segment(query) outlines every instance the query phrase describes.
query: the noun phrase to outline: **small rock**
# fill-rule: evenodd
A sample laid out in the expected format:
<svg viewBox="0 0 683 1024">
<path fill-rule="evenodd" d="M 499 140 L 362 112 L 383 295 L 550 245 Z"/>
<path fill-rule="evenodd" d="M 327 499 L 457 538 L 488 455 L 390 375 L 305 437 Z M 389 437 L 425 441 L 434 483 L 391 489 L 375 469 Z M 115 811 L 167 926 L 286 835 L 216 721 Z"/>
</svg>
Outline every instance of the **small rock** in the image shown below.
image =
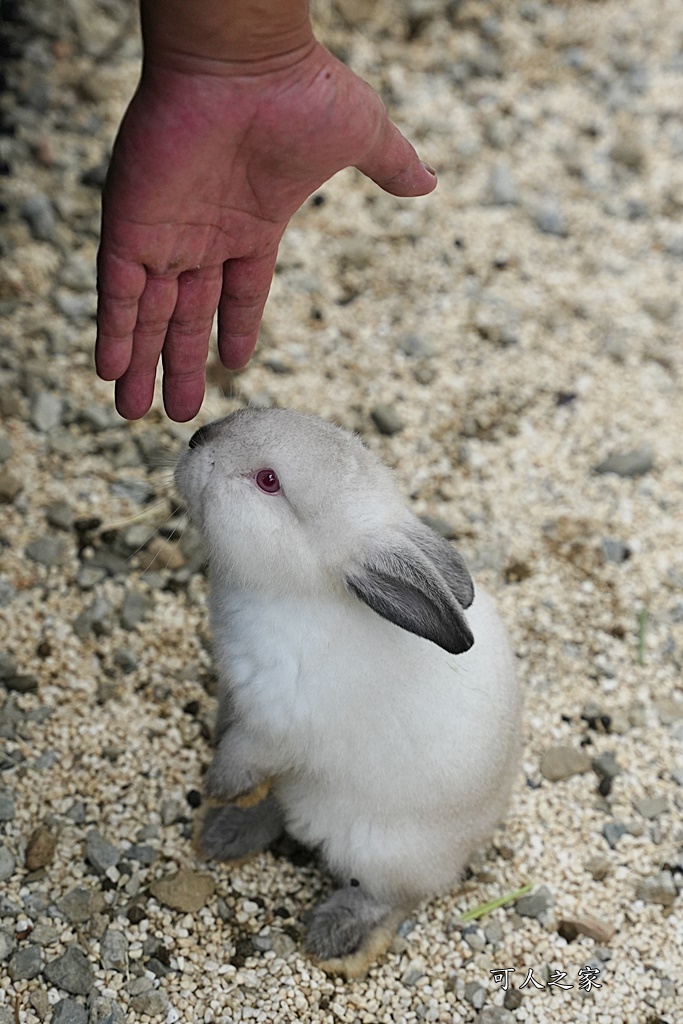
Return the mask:
<svg viewBox="0 0 683 1024">
<path fill-rule="evenodd" d="M 484 930 L 487 943 L 495 945 L 501 942 L 503 938 L 503 930 L 501 926 L 497 921 L 492 921 Z"/>
<path fill-rule="evenodd" d="M 11 504 L 23 488 L 23 481 L 14 473 L 3 468 L 0 472 L 0 504 Z"/>
<path fill-rule="evenodd" d="M 466 944 L 475 952 L 481 952 L 485 949 L 486 941 L 484 934 L 475 926 L 466 927 L 462 932 L 462 937 Z"/>
<path fill-rule="evenodd" d="M 88 1024 L 124 1024 L 125 1018 L 125 1013 L 121 1007 L 115 1000 L 98 995 L 90 1001 L 89 1012 L 89 1019 Z"/>
<path fill-rule="evenodd" d="M 12 821 L 15 816 L 15 806 L 13 794 L 7 790 L 0 790 L 0 823 Z"/>
<path fill-rule="evenodd" d="M 424 961 L 420 958 L 415 958 L 409 962 L 406 969 L 401 977 L 401 983 L 407 987 L 412 987 L 426 974 L 426 966 Z"/>
<path fill-rule="evenodd" d="M 621 837 L 628 832 L 628 827 L 621 822 L 608 822 L 603 826 L 602 833 L 611 849 L 615 849 Z"/>
<path fill-rule="evenodd" d="M 44 391 L 37 393 L 31 404 L 30 417 L 32 425 L 41 433 L 49 433 L 61 424 L 64 412 L 63 402 L 60 396 L 52 392 Z"/>
<path fill-rule="evenodd" d="M 636 138 L 629 135 L 625 135 L 615 141 L 610 150 L 610 157 L 614 162 L 619 164 L 634 172 L 639 172 L 643 169 L 645 162 L 645 151 Z"/>
<path fill-rule="evenodd" d="M 411 333 L 404 333 L 398 337 L 396 344 L 398 349 L 410 358 L 426 357 L 432 355 L 434 348 L 432 343 L 426 339 L 418 335 Z"/>
<path fill-rule="evenodd" d="M 541 774 L 550 781 L 560 781 L 585 772 L 591 768 L 591 760 L 584 750 L 579 750 L 569 746 L 560 745 L 546 749 L 541 758 L 540 765 Z"/>
<path fill-rule="evenodd" d="M 473 1024 L 516 1024 L 517 1019 L 510 1010 L 500 1006 L 486 1006 L 477 1015 Z M 517 990 L 510 989 L 506 994 L 506 998 L 510 995 Z M 516 1002 L 515 1009 L 521 1002 L 521 998 L 519 1003 L 514 1000 L 510 1000 Z"/>
<path fill-rule="evenodd" d="M 476 1009 L 480 1010 L 483 1006 L 486 1000 L 487 991 L 481 986 L 479 982 L 473 981 L 465 983 L 464 992 L 465 999 Z"/>
<path fill-rule="evenodd" d="M 665 726 L 671 725 L 683 718 L 683 701 L 672 698 L 664 698 L 654 702 L 655 707 L 661 724 Z"/>
<path fill-rule="evenodd" d="M 5 845 L 0 845 L 0 882 L 5 882 L 13 875 L 16 865 L 16 861 L 10 850 Z"/>
<path fill-rule="evenodd" d="M 43 967 L 43 959 L 42 950 L 39 946 L 31 945 L 16 951 L 10 960 L 8 970 L 10 978 L 14 981 L 23 980 L 31 980 L 39 975 Z"/>
<path fill-rule="evenodd" d="M 32 560 L 47 567 L 52 567 L 64 564 L 68 556 L 68 548 L 61 539 L 48 535 L 33 539 L 26 545 L 25 554 Z"/>
<path fill-rule="evenodd" d="M 564 218 L 561 209 L 556 204 L 550 204 L 545 206 L 536 214 L 535 221 L 537 228 L 543 233 L 564 238 L 567 234 Z"/>
<path fill-rule="evenodd" d="M 55 240 L 56 221 L 54 207 L 49 197 L 42 193 L 37 193 L 24 201 L 20 209 L 21 215 L 27 223 L 32 235 L 36 240 L 50 242 Z"/>
<path fill-rule="evenodd" d="M 612 473 L 625 478 L 631 478 L 646 474 L 654 468 L 654 456 L 653 449 L 649 446 L 637 449 L 626 452 L 613 454 L 595 467 L 595 472 L 599 474 Z"/>
<path fill-rule="evenodd" d="M 69 945 L 64 954 L 48 963 L 44 969 L 44 975 L 48 982 L 56 987 L 73 995 L 87 995 L 93 987 L 93 974 L 91 965 L 85 953 L 77 945 Z"/>
<path fill-rule="evenodd" d="M 112 867 L 116 867 L 120 859 L 120 853 L 116 846 L 104 838 L 98 831 L 93 829 L 88 832 L 86 838 L 86 859 L 98 874 L 103 875 Z"/>
<path fill-rule="evenodd" d="M 283 959 L 287 959 L 297 951 L 297 946 L 293 939 L 287 934 L 283 932 L 275 932 L 270 934 L 271 944 L 271 950 L 275 953 L 276 957 Z"/>
<path fill-rule="evenodd" d="M 522 993 L 518 989 L 510 988 L 505 994 L 503 1002 L 504 1008 L 511 1011 L 519 1008 L 522 1003 L 523 999 Z M 503 1024 L 502 1020 L 499 1024 Z M 494 1024 L 494 1022 L 490 1022 L 490 1024 Z"/>
<path fill-rule="evenodd" d="M 91 916 L 93 912 L 93 894 L 91 890 L 84 887 L 77 887 L 63 896 L 56 904 L 58 909 L 66 918 L 71 924 L 79 924 L 88 920 Z"/>
<path fill-rule="evenodd" d="M 47 507 L 46 512 L 46 518 L 49 524 L 57 528 L 65 531 L 69 531 L 73 528 L 74 518 L 73 511 L 70 506 L 66 501 L 59 501 Z"/>
<path fill-rule="evenodd" d="M 59 274 L 59 283 L 75 291 L 84 292 L 94 291 L 96 286 L 96 275 L 95 260 L 82 252 L 77 251 L 69 254 L 66 261 Z"/>
<path fill-rule="evenodd" d="M 161 903 L 173 909 L 186 913 L 194 913 L 207 903 L 214 891 L 214 882 L 211 876 L 207 874 L 202 874 L 186 869 L 181 869 L 176 875 L 153 882 L 150 887 L 150 893 Z"/>
<path fill-rule="evenodd" d="M 473 325 L 481 337 L 502 348 L 506 348 L 519 342 L 519 315 L 518 310 L 499 297 L 485 294 L 482 298 L 473 315 Z"/>
<path fill-rule="evenodd" d="M 106 578 L 107 574 L 107 570 L 102 567 L 85 564 L 79 569 L 76 582 L 80 589 L 84 591 L 91 590 Z"/>
<path fill-rule="evenodd" d="M 45 825 L 39 825 L 31 834 L 28 840 L 25 857 L 25 863 L 28 870 L 33 871 L 43 868 L 52 862 L 57 844 L 57 835 Z"/>
<path fill-rule="evenodd" d="M 9 440 L 3 436 L 0 436 L 0 464 L 3 464 L 10 459 L 14 451 L 14 448 Z"/>
<path fill-rule="evenodd" d="M 42 987 L 31 991 L 29 995 L 29 1001 L 37 1016 L 41 1022 L 46 1019 L 51 1009 L 47 993 Z"/>
<path fill-rule="evenodd" d="M 603 538 L 602 543 L 602 550 L 606 560 L 616 564 L 620 564 L 624 562 L 629 558 L 631 553 L 629 547 L 622 541 L 611 538 Z"/>
<path fill-rule="evenodd" d="M 642 817 L 652 820 L 658 817 L 668 810 L 668 802 L 665 796 L 652 797 L 654 798 L 644 797 L 635 799 L 633 802 L 635 808 Z"/>
<path fill-rule="evenodd" d="M 113 610 L 108 600 L 103 595 L 97 595 L 91 604 L 82 611 L 74 621 L 73 626 L 74 631 L 79 638 L 85 639 L 91 632 L 98 636 L 110 635 L 113 627 Z"/>
<path fill-rule="evenodd" d="M 513 205 L 517 203 L 517 188 L 508 163 L 498 162 L 492 168 L 489 181 L 489 189 L 491 200 L 495 205 Z"/>
<path fill-rule="evenodd" d="M 109 928 L 103 937 L 100 943 L 100 952 L 103 966 L 108 969 L 124 972 L 127 970 L 128 958 L 128 940 L 123 932 Z"/>
<path fill-rule="evenodd" d="M 162 824 L 167 826 L 184 821 L 186 817 L 185 813 L 185 809 L 182 803 L 174 799 L 167 799 L 162 801 L 160 808 L 160 813 Z"/>
<path fill-rule="evenodd" d="M 121 670 L 124 675 L 131 673 L 138 667 L 138 659 L 132 652 L 124 648 L 115 648 L 112 653 L 112 658 L 114 665 Z"/>
<path fill-rule="evenodd" d="M 8 679 L 16 675 L 18 671 L 18 665 L 13 655 L 6 651 L 0 650 L 0 680 L 4 682 Z"/>
<path fill-rule="evenodd" d="M 594 880 L 601 881 L 608 875 L 611 869 L 610 861 L 607 858 L 597 855 L 586 861 L 584 865 L 585 869 L 590 873 Z"/>
<path fill-rule="evenodd" d="M 143 622 L 147 615 L 154 607 L 154 600 L 150 595 L 142 593 L 136 590 L 128 590 L 125 595 L 120 612 L 120 621 L 124 629 L 131 631 L 137 628 L 140 623 Z"/>
<path fill-rule="evenodd" d="M 540 919 L 552 905 L 552 893 L 544 886 L 533 893 L 522 896 L 516 901 L 515 908 L 519 916 Z"/>
<path fill-rule="evenodd" d="M 676 899 L 677 891 L 671 871 L 663 871 L 656 875 L 647 877 L 639 882 L 636 887 L 636 898 L 649 903 L 660 904 L 664 906 L 671 906 Z"/>
<path fill-rule="evenodd" d="M 88 1024 L 88 1014 L 84 1006 L 71 999 L 66 998 L 59 1001 L 54 1007 L 51 1024 Z"/>
<path fill-rule="evenodd" d="M 131 845 L 125 852 L 125 856 L 130 860 L 134 860 L 145 866 L 151 866 L 158 857 L 158 851 L 150 845 L 144 843 Z"/>
<path fill-rule="evenodd" d="M 644 299 L 642 304 L 645 311 L 651 318 L 661 323 L 667 323 L 671 321 L 677 312 L 678 306 L 678 302 L 676 297 L 671 295 L 653 295 Z"/>
<path fill-rule="evenodd" d="M 396 411 L 394 407 L 386 404 L 381 404 L 374 407 L 371 411 L 371 417 L 379 433 L 388 436 L 392 436 L 402 431 L 405 425 L 403 420 Z"/>
<path fill-rule="evenodd" d="M 619 775 L 621 771 L 613 751 L 607 751 L 591 759 L 591 766 L 596 775 L 601 779 L 608 779 L 611 781 Z"/>
<path fill-rule="evenodd" d="M 598 943 L 605 944 L 609 943 L 615 932 L 615 926 L 608 922 L 587 914 L 568 917 L 563 917 L 558 924 L 558 933 L 570 942 L 579 935 L 584 935 Z"/>
<path fill-rule="evenodd" d="M 81 421 L 87 425 L 93 433 L 99 433 L 114 427 L 120 422 L 113 410 L 106 406 L 101 405 L 97 403 L 90 403 L 81 411 L 80 416 Z"/>
<path fill-rule="evenodd" d="M 110 160 L 109 154 L 105 154 L 101 161 L 97 164 L 83 172 L 80 179 L 81 183 L 86 186 L 99 190 L 104 186 Z"/>
<path fill-rule="evenodd" d="M 130 1002 L 130 1007 L 135 1013 L 144 1014 L 150 1017 L 155 1017 L 164 1016 L 168 1013 L 169 1007 L 169 1003 L 168 998 L 163 990 L 149 990 L 133 997 Z"/>
<path fill-rule="evenodd" d="M 14 951 L 16 943 L 12 933 L 3 929 L 0 929 L 0 964 L 4 963 L 11 955 Z"/>
</svg>

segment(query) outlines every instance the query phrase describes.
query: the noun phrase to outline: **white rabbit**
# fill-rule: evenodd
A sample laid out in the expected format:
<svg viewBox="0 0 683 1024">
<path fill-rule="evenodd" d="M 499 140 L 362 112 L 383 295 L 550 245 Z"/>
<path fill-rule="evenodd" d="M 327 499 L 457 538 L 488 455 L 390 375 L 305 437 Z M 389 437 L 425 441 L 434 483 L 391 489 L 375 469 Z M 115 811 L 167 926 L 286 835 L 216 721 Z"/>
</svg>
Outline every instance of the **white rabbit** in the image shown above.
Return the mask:
<svg viewBox="0 0 683 1024">
<path fill-rule="evenodd" d="M 398 921 L 420 901 L 454 886 L 474 849 L 484 842 L 504 814 L 517 765 L 521 702 L 505 632 L 489 597 L 475 589 L 460 554 L 407 510 L 386 467 L 355 436 L 315 417 L 284 410 L 244 410 L 199 429 L 180 459 L 174 477 L 209 548 L 212 628 L 220 683 L 216 754 L 205 779 L 206 794 L 225 803 L 208 811 L 199 842 L 205 855 L 234 860 L 269 845 L 283 830 L 318 850 L 342 886 L 310 914 L 305 946 L 330 969 L 357 976 L 388 945 Z M 268 795 L 258 803 L 233 802 L 250 791 Z"/>
</svg>

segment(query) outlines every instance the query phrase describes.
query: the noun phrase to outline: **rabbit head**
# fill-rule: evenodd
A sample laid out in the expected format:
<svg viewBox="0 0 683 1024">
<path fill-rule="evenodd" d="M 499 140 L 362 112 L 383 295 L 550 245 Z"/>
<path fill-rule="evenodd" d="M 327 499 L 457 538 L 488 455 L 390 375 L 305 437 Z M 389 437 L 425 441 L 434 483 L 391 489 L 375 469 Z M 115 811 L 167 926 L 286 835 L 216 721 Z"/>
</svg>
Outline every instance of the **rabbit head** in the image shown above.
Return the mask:
<svg viewBox="0 0 683 1024">
<path fill-rule="evenodd" d="M 405 506 L 386 467 L 356 436 L 316 417 L 279 409 L 259 410 L 245 409 L 198 429 L 176 467 L 175 480 L 208 546 L 212 575 L 234 586 L 278 596 L 350 592 L 385 618 L 436 643 L 455 654 L 470 648 L 473 639 L 462 610 L 473 601 L 473 584 L 461 556 L 449 544 L 414 517 Z"/>
</svg>

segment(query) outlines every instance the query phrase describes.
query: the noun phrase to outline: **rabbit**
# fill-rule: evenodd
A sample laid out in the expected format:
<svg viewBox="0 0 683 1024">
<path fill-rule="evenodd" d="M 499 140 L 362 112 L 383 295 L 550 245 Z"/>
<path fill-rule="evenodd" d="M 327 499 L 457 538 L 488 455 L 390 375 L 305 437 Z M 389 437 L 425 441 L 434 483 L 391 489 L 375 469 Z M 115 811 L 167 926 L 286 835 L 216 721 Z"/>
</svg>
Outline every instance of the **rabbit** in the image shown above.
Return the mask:
<svg viewBox="0 0 683 1024">
<path fill-rule="evenodd" d="M 197 430 L 178 462 L 174 477 L 209 551 L 210 613 L 219 684 L 215 755 L 205 777 L 205 793 L 213 802 L 202 823 L 199 844 L 204 856 L 236 861 L 266 847 L 285 832 L 318 851 L 340 887 L 308 915 L 305 948 L 326 970 L 360 977 L 391 942 L 397 926 L 421 901 L 455 887 L 471 853 L 486 840 L 504 814 L 518 763 L 521 705 L 511 650 L 491 599 L 474 585 L 464 561 L 452 545 L 415 517 L 405 505 L 387 467 L 356 436 L 317 417 L 283 409 L 243 409 Z"/>
</svg>

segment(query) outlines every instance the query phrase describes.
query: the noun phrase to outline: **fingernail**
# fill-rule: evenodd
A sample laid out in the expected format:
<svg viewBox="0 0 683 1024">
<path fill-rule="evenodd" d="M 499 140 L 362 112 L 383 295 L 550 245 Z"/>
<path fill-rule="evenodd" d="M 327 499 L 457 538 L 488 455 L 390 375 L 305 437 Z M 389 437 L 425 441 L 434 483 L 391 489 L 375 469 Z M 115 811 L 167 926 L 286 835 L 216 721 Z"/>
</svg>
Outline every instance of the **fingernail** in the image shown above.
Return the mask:
<svg viewBox="0 0 683 1024">
<path fill-rule="evenodd" d="M 430 165 L 423 161 L 422 162 L 423 167 L 433 176 L 436 176 L 436 170 Z"/>
</svg>

